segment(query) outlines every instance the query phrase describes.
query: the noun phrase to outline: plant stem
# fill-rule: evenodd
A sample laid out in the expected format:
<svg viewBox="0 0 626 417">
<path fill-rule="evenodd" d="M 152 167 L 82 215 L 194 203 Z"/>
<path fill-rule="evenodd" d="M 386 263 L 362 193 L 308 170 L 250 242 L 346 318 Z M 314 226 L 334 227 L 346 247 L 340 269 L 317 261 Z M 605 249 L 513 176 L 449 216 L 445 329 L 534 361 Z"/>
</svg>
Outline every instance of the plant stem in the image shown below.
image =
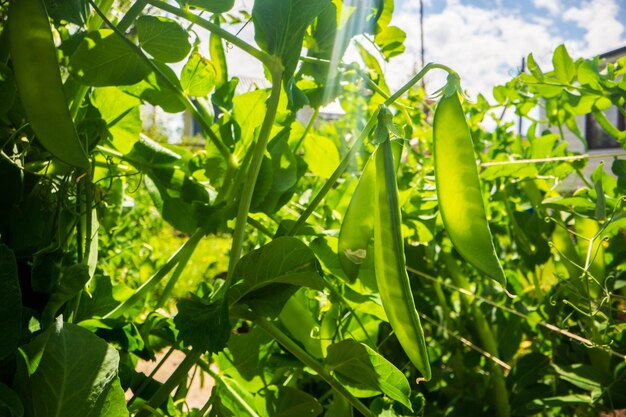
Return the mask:
<svg viewBox="0 0 626 417">
<path fill-rule="evenodd" d="M 155 409 L 165 402 L 170 394 L 187 376 L 189 371 L 196 362 L 200 359 L 202 352 L 195 350 L 189 352 L 185 358 L 161 387 L 156 391 L 148 402 L 148 406 Z M 136 417 L 149 417 L 150 415 L 148 410 L 142 408 L 136 415 Z"/>
<path fill-rule="evenodd" d="M 177 282 L 184 271 L 187 265 L 189 260 L 193 254 L 193 250 L 189 250 L 184 253 L 179 260 L 177 265 L 165 288 L 161 294 L 154 309 L 161 307 L 163 307 L 169 298 Z"/>
<path fill-rule="evenodd" d="M 128 10 L 124 16 L 120 21 L 117 26 L 118 30 L 125 32 L 132 24 L 143 10 L 147 4 L 147 0 L 136 0 Z"/>
<path fill-rule="evenodd" d="M 317 361 L 273 324 L 264 318 L 257 318 L 253 321 L 274 338 L 284 348 L 304 364 L 313 370 L 323 379 L 339 394 L 344 398 L 365 417 L 373 417 L 369 409 L 358 399 L 351 394 L 342 384 L 338 382 L 324 366 Z"/>
<path fill-rule="evenodd" d="M 203 229 L 198 229 L 170 258 L 155 274 L 146 281 L 127 299 L 110 312 L 103 317 L 106 318 L 116 318 L 121 316 L 122 314 L 136 303 L 144 298 L 150 290 L 154 288 L 182 259 L 189 259 L 197 245 L 204 235 Z"/>
<path fill-rule="evenodd" d="M 266 148 L 270 138 L 272 128 L 276 115 L 280 97 L 282 77 L 282 71 L 277 73 L 272 72 L 272 88 L 270 96 L 268 100 L 267 111 L 256 144 L 255 144 L 251 160 L 243 187 L 234 229 L 233 237 L 233 241 L 230 254 L 228 274 L 226 281 L 226 289 L 230 284 L 235 266 L 241 255 L 245 233 L 245 228 L 257 178 L 259 174 Z"/>
<path fill-rule="evenodd" d="M 275 66 L 277 62 L 274 57 L 256 48 L 235 35 L 223 29 L 219 26 L 190 12 L 168 4 L 160 0 L 148 0 L 148 3 L 167 12 L 187 20 L 213 33 L 228 42 L 238 47 L 263 63 L 272 71 L 278 70 Z"/>
</svg>

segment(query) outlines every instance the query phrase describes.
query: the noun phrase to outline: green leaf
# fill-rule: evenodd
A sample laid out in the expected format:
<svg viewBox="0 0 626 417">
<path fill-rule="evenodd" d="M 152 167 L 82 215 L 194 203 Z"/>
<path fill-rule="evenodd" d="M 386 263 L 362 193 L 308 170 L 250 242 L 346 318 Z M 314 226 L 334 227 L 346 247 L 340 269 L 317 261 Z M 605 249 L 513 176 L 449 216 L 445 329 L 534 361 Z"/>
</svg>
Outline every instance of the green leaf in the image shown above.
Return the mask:
<svg viewBox="0 0 626 417">
<path fill-rule="evenodd" d="M 200 97 L 205 97 L 213 90 L 216 80 L 216 69 L 211 61 L 201 56 L 198 51 L 194 51 L 185 65 L 182 70 L 180 82 L 184 92 L 191 96 Z"/>
<path fill-rule="evenodd" d="M 139 99 L 130 95 L 115 87 L 95 88 L 91 100 L 92 104 L 98 109 L 103 120 L 107 123 L 107 127 L 111 136 L 111 141 L 116 148 L 123 153 L 127 153 L 131 151 L 133 144 L 137 141 L 142 130 L 142 124 L 139 107 L 141 103 Z"/>
<path fill-rule="evenodd" d="M 165 112 L 172 113 L 176 113 L 181 112 L 185 109 L 185 105 L 167 83 L 163 81 L 162 77 L 157 76 L 154 72 L 150 72 L 142 81 L 134 85 L 123 87 L 123 91 L 155 106 L 160 106 Z M 175 86 L 181 89 L 179 80 L 171 68 L 165 64 L 155 61 L 154 63 L 159 69 L 170 81 Z"/>
<path fill-rule="evenodd" d="M 270 54 L 280 58 L 284 67 L 284 80 L 288 80 L 295 71 L 301 51 L 306 30 L 316 16 L 320 14 L 330 4 L 330 0 L 266 0 L 254 2 L 252 14 L 255 30 L 255 40 L 262 49 Z"/>
<path fill-rule="evenodd" d="M 536 62 L 532 53 L 530 53 L 527 58 L 526 63 L 529 70 L 532 75 L 538 80 L 542 80 L 543 78 L 543 73 L 540 68 Z"/>
<path fill-rule="evenodd" d="M 319 274 L 317 259 L 311 250 L 298 239 L 291 237 L 280 237 L 246 255 L 238 262 L 233 275 L 235 280 L 229 291 L 230 305 L 240 302 L 246 303 L 245 297 L 266 287 L 282 284 L 288 284 L 295 291 L 299 287 L 303 286 L 321 290 L 325 286 Z"/>
<path fill-rule="evenodd" d="M 85 24 L 88 13 L 88 10 L 84 1 L 80 0 L 44 0 L 47 11 L 50 17 L 58 23 L 65 21 L 81 26 Z"/>
<path fill-rule="evenodd" d="M 174 322 L 179 332 L 179 336 L 185 345 L 190 346 L 197 350 L 215 353 L 220 352 L 225 347 L 230 335 L 230 326 L 228 308 L 227 304 L 223 298 L 213 296 L 203 299 L 193 295 L 191 299 L 182 299 L 177 303 L 178 314 L 174 317 Z"/>
<path fill-rule="evenodd" d="M 82 291 L 89 278 L 89 267 L 84 264 L 76 264 L 69 267 L 64 270 L 59 283 L 54 291 L 42 313 L 42 323 L 44 328 L 48 327 L 53 321 L 58 310 L 68 301 Z"/>
<path fill-rule="evenodd" d="M 256 407 L 259 411 L 261 417 L 291 417 L 295 416 L 302 417 L 314 417 L 319 415 L 323 412 L 323 408 L 316 398 L 300 390 L 285 386 L 270 386 L 255 397 L 255 403 Z"/>
<path fill-rule="evenodd" d="M 297 161 L 287 142 L 289 134 L 289 130 L 284 130 L 276 136 L 267 147 L 271 156 L 273 171 L 273 179 L 271 191 L 279 193 L 285 192 L 294 186 L 298 180 L 297 171 Z"/>
<path fill-rule="evenodd" d="M 560 366 L 553 364 L 552 365 L 560 379 L 562 379 L 586 391 L 599 391 L 611 383 L 611 377 L 607 374 L 598 369 L 597 369 L 590 365 L 582 364 L 576 364 Z"/>
<path fill-rule="evenodd" d="M 565 46 L 561 43 L 556 49 L 554 53 L 552 61 L 553 63 L 555 74 L 558 80 L 566 84 L 568 84 L 573 80 L 576 75 L 576 67 Z"/>
<path fill-rule="evenodd" d="M 401 29 L 395 26 L 389 26 L 377 34 L 374 39 L 375 43 L 379 46 L 381 51 L 387 60 L 395 56 L 403 54 L 406 49 L 404 43 L 406 39 L 406 33 Z"/>
<path fill-rule="evenodd" d="M 37 337 L 28 345 L 22 348 L 28 376 L 23 392 L 19 393 L 24 401 L 25 397 L 32 401 L 32 417 L 118 417 L 128 416 L 121 387 L 116 383 L 119 358 L 118 352 L 101 339 L 90 332 L 74 324 L 65 323 L 60 318 L 45 332 Z"/>
<path fill-rule="evenodd" d="M 382 356 L 369 347 L 353 340 L 345 340 L 328 346 L 328 354 L 325 362 L 327 367 L 334 372 L 336 378 L 354 395 L 358 397 L 371 397 L 383 393 L 410 409 L 412 404 L 409 399 L 411 392 L 410 386 L 404 374 Z"/>
<path fill-rule="evenodd" d="M 99 87 L 105 86 L 126 85 L 136 84 L 149 74 L 148 69 L 134 50 L 111 29 L 103 29 L 88 34 L 80 43 L 70 60 L 70 70 L 73 76 L 77 78 L 83 84 Z"/>
<path fill-rule="evenodd" d="M 340 163 L 340 157 L 338 149 L 333 140 L 325 136 L 314 134 L 308 134 L 304 142 L 304 154 L 303 158 L 309 167 L 310 171 L 317 176 L 323 178 L 329 178 Z"/>
<path fill-rule="evenodd" d="M 2 359 L 15 351 L 19 344 L 22 333 L 22 299 L 18 275 L 16 258 L 12 251 L 5 245 L 0 242 L 0 333 L 2 337 L 0 340 L 0 359 Z"/>
<path fill-rule="evenodd" d="M 7 417 L 23 417 L 24 413 L 24 408 L 21 401 L 16 392 L 4 384 L 0 382 L 0 416 Z"/>
<path fill-rule="evenodd" d="M 249 144 L 254 140 L 255 130 L 260 127 L 265 115 L 265 102 L 268 96 L 268 90 L 258 90 L 235 96 L 232 101 L 233 105 L 233 116 L 241 130 L 240 139 L 241 146 L 237 148 L 242 150 L 237 154 L 243 154 L 247 149 Z"/>
<path fill-rule="evenodd" d="M 191 49 L 188 32 L 184 29 L 175 21 L 168 18 L 143 15 L 137 21 L 137 30 L 140 46 L 156 59 L 165 63 L 179 62 L 187 56 Z"/>
</svg>

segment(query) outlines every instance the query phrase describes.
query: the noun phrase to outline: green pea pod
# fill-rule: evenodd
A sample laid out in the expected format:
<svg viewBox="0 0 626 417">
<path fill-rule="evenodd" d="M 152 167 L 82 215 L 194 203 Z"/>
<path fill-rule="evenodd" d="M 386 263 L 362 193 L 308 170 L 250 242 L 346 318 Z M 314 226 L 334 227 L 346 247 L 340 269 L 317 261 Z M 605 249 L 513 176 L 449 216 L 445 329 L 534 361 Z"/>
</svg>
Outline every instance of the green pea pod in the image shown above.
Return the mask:
<svg viewBox="0 0 626 417">
<path fill-rule="evenodd" d="M 10 38 L 11 59 L 20 97 L 31 127 L 41 144 L 54 156 L 65 163 L 89 171 L 90 164 L 76 131 L 63 90 L 62 81 L 48 16 L 42 0 L 16 0 L 9 3 L 8 27 Z"/>
<path fill-rule="evenodd" d="M 365 261 L 367 254 L 367 249 L 373 233 L 374 225 L 374 212 L 373 197 L 375 192 L 376 174 L 375 162 L 370 158 L 366 163 L 362 174 L 351 200 L 341 225 L 338 241 L 338 251 L 340 263 L 343 270 L 351 283 L 355 281 L 358 275 L 361 263 Z M 403 146 L 399 143 L 395 142 L 391 144 L 397 168 Z"/>
<path fill-rule="evenodd" d="M 375 275 L 383 306 L 389 322 L 405 352 L 411 361 L 427 381 L 431 378 L 431 373 L 423 331 L 416 309 L 406 268 L 402 234 L 401 229 L 401 216 L 394 164 L 394 159 L 391 142 L 386 139 L 378 148 L 374 156 L 376 169 L 375 193 L 374 255 Z"/>
<path fill-rule="evenodd" d="M 481 271 L 497 281 L 506 291 L 506 279 L 505 274 L 496 254 L 483 203 L 471 134 L 456 89 L 442 97 L 436 109 L 434 117 L 434 159 L 436 186 L 439 208 L 445 228 L 455 248 L 462 257 Z"/>
</svg>

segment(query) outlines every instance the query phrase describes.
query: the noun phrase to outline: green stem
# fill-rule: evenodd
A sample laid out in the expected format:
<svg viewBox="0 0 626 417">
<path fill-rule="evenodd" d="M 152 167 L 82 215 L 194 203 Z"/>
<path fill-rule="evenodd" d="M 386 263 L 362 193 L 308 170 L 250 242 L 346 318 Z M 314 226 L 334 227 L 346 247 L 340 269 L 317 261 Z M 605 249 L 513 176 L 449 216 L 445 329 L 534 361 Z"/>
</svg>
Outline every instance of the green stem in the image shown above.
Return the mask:
<svg viewBox="0 0 626 417">
<path fill-rule="evenodd" d="M 127 406 L 130 406 L 143 391 L 148 385 L 150 381 L 162 367 L 171 355 L 175 350 L 175 347 L 170 347 L 166 353 L 150 373 L 139 386 L 136 390 L 133 388 L 133 395 L 129 401 L 128 400 Z"/>
<path fill-rule="evenodd" d="M 304 364 L 313 370 L 323 379 L 339 394 L 344 398 L 365 417 L 373 417 L 369 409 L 358 399 L 347 390 L 342 384 L 338 382 L 326 368 L 312 357 L 296 343 L 292 340 L 273 324 L 264 318 L 258 318 L 253 321 L 269 334 L 284 348 Z"/>
<path fill-rule="evenodd" d="M 245 228 L 254 190 L 268 142 L 270 138 L 272 128 L 275 119 L 280 98 L 282 77 L 282 72 L 276 73 L 272 72 L 272 87 L 270 96 L 268 100 L 267 111 L 256 144 L 255 144 L 250 164 L 243 187 L 234 229 L 233 237 L 233 241 L 230 254 L 228 274 L 226 281 L 227 288 L 231 281 L 235 266 L 241 255 L 245 233 Z"/>
<path fill-rule="evenodd" d="M 167 399 L 171 392 L 186 379 L 189 371 L 196 362 L 200 359 L 202 352 L 194 350 L 194 351 L 189 352 L 185 358 L 161 387 L 156 391 L 148 402 L 148 406 L 155 409 L 162 405 Z M 150 415 L 148 410 L 142 408 L 136 415 L 136 417 L 149 417 Z"/>
<path fill-rule="evenodd" d="M 621 131 L 611 123 L 603 112 L 594 108 L 592 112 L 594 118 L 602 128 L 604 130 L 610 135 L 614 137 L 623 147 L 626 147 L 626 131 Z"/>
<path fill-rule="evenodd" d="M 198 229 L 170 258 L 156 273 L 145 282 L 126 300 L 119 305 L 113 310 L 104 316 L 104 318 L 117 318 L 136 303 L 144 298 L 150 290 L 151 290 L 183 259 L 189 259 L 189 258 L 204 235 L 203 229 Z"/>
<path fill-rule="evenodd" d="M 228 42 L 236 46 L 260 61 L 268 67 L 272 71 L 278 71 L 277 66 L 278 62 L 276 58 L 256 48 L 235 35 L 225 30 L 219 26 L 190 12 L 171 5 L 161 0 L 148 0 L 148 3 L 158 8 L 174 15 L 185 19 L 213 33 Z"/>
<path fill-rule="evenodd" d="M 124 16 L 120 21 L 117 26 L 118 30 L 125 33 L 128 29 L 141 13 L 147 4 L 147 0 L 136 0 L 128 10 Z"/>
</svg>

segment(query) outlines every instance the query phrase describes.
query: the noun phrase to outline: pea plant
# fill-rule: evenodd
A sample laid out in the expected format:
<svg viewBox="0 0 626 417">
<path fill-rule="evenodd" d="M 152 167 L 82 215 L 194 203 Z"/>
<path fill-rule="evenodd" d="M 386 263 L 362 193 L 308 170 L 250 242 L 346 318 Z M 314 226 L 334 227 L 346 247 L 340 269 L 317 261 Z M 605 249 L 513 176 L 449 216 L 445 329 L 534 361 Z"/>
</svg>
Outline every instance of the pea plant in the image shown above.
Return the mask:
<svg viewBox="0 0 626 417">
<path fill-rule="evenodd" d="M 562 44 L 554 53 L 552 70 L 544 72 L 529 54 L 528 71 L 493 89 L 494 103 L 480 95 L 474 104 L 465 98 L 458 73 L 445 65 L 429 63 L 396 92 L 388 88 L 380 63 L 404 52 L 405 33 L 390 24 L 394 0 L 257 0 L 250 13 L 236 10 L 234 0 L 66 0 L 13 0 L 1 3 L 0 66 L 0 194 L 0 414 L 14 417 L 95 416 L 458 416 L 594 415 L 626 408 L 626 211 L 626 161 L 610 155 L 590 173 L 585 164 L 598 155 L 569 151 L 568 135 L 586 141 L 575 118 L 591 113 L 601 128 L 626 148 L 626 134 L 603 113 L 613 106 L 626 116 L 626 58 L 608 64 L 596 58 L 573 60 Z M 147 136 L 144 126 L 147 105 L 163 113 L 190 113 L 205 141 L 202 150 Z M 262 63 L 269 87 L 242 91 L 225 58 L 234 48 Z M 149 269 L 137 261 L 137 250 L 153 232 L 154 217 L 170 226 L 158 239 L 173 235 L 182 243 L 172 247 Z M 224 262 L 206 265 L 203 242 L 228 240 Z M 429 71 L 445 71 L 448 79 L 434 97 L 427 97 L 421 83 Z M 193 378 L 214 381 L 201 406 L 191 406 L 188 400 Z M 185 357 L 163 383 L 154 376 L 175 350 Z M 345 115 L 328 123 L 322 115 L 325 104 L 339 102 Z M 185 287 L 183 278 L 198 264 L 208 273 L 192 287 Z M 254 44 L 230 30 L 235 25 L 253 25 Z M 159 354 L 155 371 L 147 375 L 136 368 L 139 361 L 154 361 Z M 361 57 L 358 64 L 341 60 L 349 46 Z M 313 113 L 301 124 L 297 115 L 306 105 Z M 524 133 L 506 115 L 524 120 Z"/>
</svg>

